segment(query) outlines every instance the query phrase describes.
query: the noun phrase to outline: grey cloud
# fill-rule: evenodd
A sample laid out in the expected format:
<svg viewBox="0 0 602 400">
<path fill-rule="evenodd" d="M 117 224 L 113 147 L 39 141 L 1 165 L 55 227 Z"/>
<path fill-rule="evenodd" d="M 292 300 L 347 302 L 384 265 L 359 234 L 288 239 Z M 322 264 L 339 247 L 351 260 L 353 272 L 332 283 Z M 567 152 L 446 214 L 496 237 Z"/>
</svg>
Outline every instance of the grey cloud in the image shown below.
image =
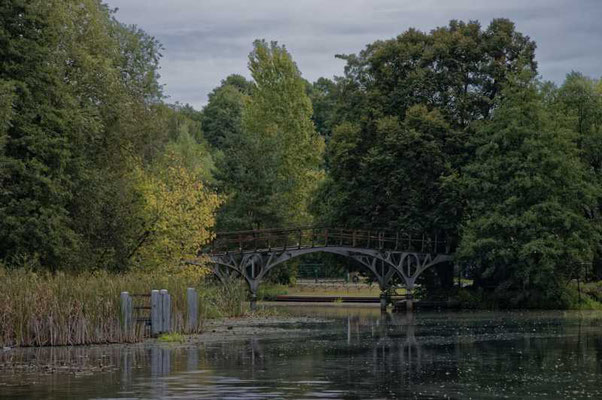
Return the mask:
<svg viewBox="0 0 602 400">
<path fill-rule="evenodd" d="M 538 45 L 537 56 L 540 72 L 544 79 L 560 82 L 568 72 L 575 69 L 592 76 L 602 75 L 602 25 L 598 23 L 602 12 L 602 0 L 508 0 L 504 1 L 464 0 L 297 0 L 239 0 L 107 0 L 110 7 L 120 7 L 117 17 L 123 22 L 136 24 L 160 40 L 165 48 L 161 74 L 171 101 L 189 102 L 199 109 L 206 101 L 207 95 L 228 73 L 246 74 L 247 55 L 254 39 L 276 40 L 287 46 L 306 79 L 314 80 L 321 76 L 342 75 L 344 63 L 334 58 L 334 54 L 357 52 L 374 40 L 394 37 L 411 27 L 426 31 L 448 23 L 450 19 L 479 20 L 484 27 L 494 18 L 507 17 L 516 22 L 518 30 L 534 39 Z"/>
</svg>

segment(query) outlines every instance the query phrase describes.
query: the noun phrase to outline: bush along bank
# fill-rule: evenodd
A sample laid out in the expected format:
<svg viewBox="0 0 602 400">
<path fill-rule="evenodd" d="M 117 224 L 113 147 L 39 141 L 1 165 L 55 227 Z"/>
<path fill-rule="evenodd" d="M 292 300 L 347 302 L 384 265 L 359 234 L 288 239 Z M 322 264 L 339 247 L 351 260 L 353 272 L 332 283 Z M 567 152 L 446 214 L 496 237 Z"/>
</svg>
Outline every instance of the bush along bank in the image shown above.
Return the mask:
<svg viewBox="0 0 602 400">
<path fill-rule="evenodd" d="M 131 293 L 149 293 L 153 289 L 167 289 L 171 296 L 171 331 L 175 333 L 190 332 L 186 325 L 187 309 L 186 288 L 195 287 L 199 295 L 197 325 L 192 332 L 201 332 L 206 319 L 242 315 L 246 312 L 246 289 L 241 285 L 226 287 L 210 283 L 201 273 L 132 272 L 124 274 L 113 274 L 105 272 L 72 274 L 60 273 L 39 273 L 23 270 L 6 270 L 0 268 L 0 346 L 34 346 L 75 345 L 132 342 L 141 341 L 149 333 L 142 323 L 137 323 L 132 333 L 125 335 L 121 329 L 120 310 L 120 293 L 124 291 Z"/>
</svg>

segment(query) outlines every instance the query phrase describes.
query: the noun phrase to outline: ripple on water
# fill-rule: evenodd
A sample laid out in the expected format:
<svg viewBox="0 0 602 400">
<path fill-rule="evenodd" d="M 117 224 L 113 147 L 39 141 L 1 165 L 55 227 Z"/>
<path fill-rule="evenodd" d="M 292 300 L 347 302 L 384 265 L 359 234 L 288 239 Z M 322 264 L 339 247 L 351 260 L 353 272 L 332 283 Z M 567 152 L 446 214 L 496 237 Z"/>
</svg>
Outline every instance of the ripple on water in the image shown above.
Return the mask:
<svg viewBox="0 0 602 400">
<path fill-rule="evenodd" d="M 269 324 L 254 325 L 257 334 L 230 333 L 225 341 L 213 340 L 196 344 L 174 345 L 146 344 L 142 345 L 13 350 L 0 353 L 0 391 L 2 399 L 77 399 L 84 398 L 107 399 L 264 399 L 279 398 L 302 399 L 359 399 L 412 398 L 423 399 L 566 398 L 581 399 L 602 398 L 602 313 L 533 312 L 454 312 L 389 315 L 383 316 L 371 309 L 337 307 L 336 314 L 330 314 L 329 308 L 295 309 L 294 313 L 326 318 L 329 322 L 316 323 L 309 319 L 288 324 L 280 319 L 275 325 L 279 328 L 264 336 L 261 329 Z"/>
</svg>

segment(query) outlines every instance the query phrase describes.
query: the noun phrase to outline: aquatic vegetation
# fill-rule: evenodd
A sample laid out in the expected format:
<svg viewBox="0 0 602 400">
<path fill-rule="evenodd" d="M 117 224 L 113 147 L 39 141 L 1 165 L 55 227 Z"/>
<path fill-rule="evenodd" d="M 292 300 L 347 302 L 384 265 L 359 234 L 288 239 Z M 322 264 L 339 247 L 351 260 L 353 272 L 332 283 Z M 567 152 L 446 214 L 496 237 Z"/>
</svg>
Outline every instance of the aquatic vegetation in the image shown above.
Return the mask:
<svg viewBox="0 0 602 400">
<path fill-rule="evenodd" d="M 179 333 L 167 333 L 160 335 L 158 338 L 159 341 L 164 342 L 175 342 L 180 343 L 185 341 L 185 336 Z"/>
</svg>

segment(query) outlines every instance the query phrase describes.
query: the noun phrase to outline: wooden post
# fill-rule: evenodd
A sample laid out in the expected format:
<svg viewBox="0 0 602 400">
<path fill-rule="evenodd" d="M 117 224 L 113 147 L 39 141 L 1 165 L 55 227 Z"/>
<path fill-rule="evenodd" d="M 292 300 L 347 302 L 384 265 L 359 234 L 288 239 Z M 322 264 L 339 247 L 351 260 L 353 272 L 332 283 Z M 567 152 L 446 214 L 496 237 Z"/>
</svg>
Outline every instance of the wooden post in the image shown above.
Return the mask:
<svg viewBox="0 0 602 400">
<path fill-rule="evenodd" d="M 194 288 L 187 288 L 187 294 L 188 316 L 188 325 L 187 327 L 189 332 L 194 332 L 197 330 L 198 318 L 198 294 Z"/>
<path fill-rule="evenodd" d="M 130 297 L 128 292 L 121 292 L 120 297 L 121 303 L 122 325 L 122 330 L 125 336 L 129 337 L 132 330 L 132 298 Z"/>
<path fill-rule="evenodd" d="M 162 307 L 161 308 L 162 313 L 161 318 L 161 332 L 163 333 L 171 331 L 171 306 L 170 295 L 166 289 L 161 289 L 160 294 Z"/>
<path fill-rule="evenodd" d="M 162 325 L 161 319 L 162 311 L 162 305 L 159 290 L 151 290 L 151 332 L 152 336 L 156 336 L 161 333 Z"/>
</svg>

